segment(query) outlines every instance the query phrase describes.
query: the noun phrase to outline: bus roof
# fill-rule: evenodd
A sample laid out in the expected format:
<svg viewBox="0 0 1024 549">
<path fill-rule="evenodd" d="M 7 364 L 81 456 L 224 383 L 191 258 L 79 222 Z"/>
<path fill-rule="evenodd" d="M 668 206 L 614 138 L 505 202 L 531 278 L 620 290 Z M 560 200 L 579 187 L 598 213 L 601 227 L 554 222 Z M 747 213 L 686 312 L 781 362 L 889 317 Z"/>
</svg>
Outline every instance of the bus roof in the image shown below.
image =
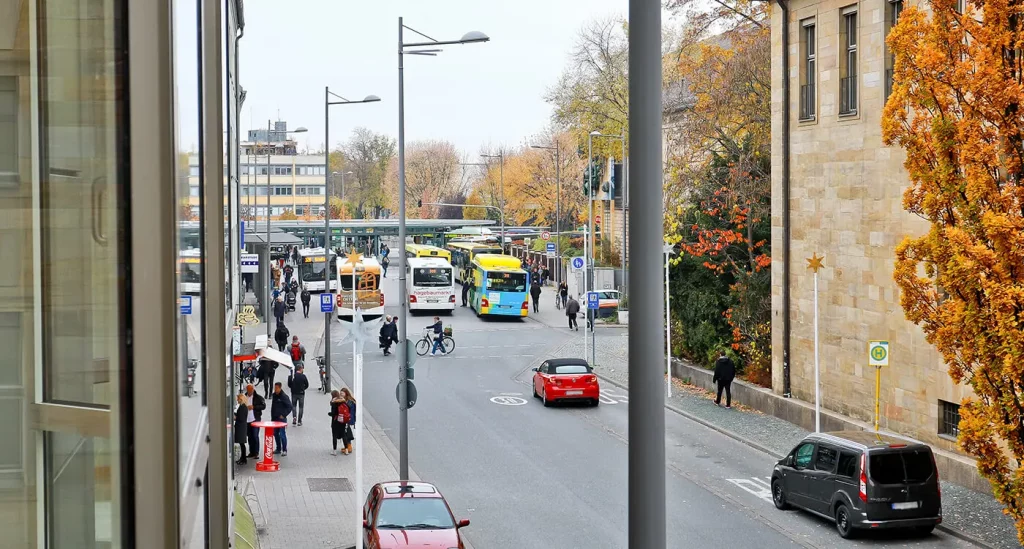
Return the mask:
<svg viewBox="0 0 1024 549">
<path fill-rule="evenodd" d="M 307 256 L 324 256 L 324 248 L 319 247 L 317 248 L 303 248 L 298 250 L 299 255 L 304 257 Z M 328 253 L 332 256 L 336 255 L 334 251 L 332 250 Z"/>
<path fill-rule="evenodd" d="M 504 271 L 521 270 L 521 261 L 517 258 L 512 256 L 495 254 L 478 254 L 474 259 L 473 263 L 487 270 Z"/>
<path fill-rule="evenodd" d="M 416 257 L 412 258 L 407 258 L 406 261 L 410 268 L 452 268 L 452 265 L 445 259 L 441 257 Z"/>
<path fill-rule="evenodd" d="M 458 241 L 456 242 L 450 242 L 448 245 L 449 248 L 454 248 L 469 251 L 471 250 L 484 248 L 491 249 L 498 249 L 498 245 L 495 241 L 494 245 L 481 242 L 468 242 Z"/>
<path fill-rule="evenodd" d="M 432 251 L 443 252 L 444 250 L 439 247 L 431 245 L 411 243 L 407 243 L 406 246 L 406 250 L 413 251 Z"/>
</svg>

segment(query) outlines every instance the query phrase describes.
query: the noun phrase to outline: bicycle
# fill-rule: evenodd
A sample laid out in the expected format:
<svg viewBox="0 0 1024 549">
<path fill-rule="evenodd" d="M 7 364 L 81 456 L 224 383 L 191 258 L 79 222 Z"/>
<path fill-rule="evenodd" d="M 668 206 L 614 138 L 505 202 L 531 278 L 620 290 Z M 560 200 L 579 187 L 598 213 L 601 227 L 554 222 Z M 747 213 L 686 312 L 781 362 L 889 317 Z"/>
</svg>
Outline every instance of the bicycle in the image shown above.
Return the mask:
<svg viewBox="0 0 1024 549">
<path fill-rule="evenodd" d="M 423 337 L 416 342 L 415 349 L 418 356 L 424 356 L 433 349 L 434 344 L 433 333 L 428 330 L 424 332 Z M 455 342 L 450 334 L 446 333 L 441 336 L 441 353 L 447 355 L 454 351 L 455 347 Z"/>
</svg>

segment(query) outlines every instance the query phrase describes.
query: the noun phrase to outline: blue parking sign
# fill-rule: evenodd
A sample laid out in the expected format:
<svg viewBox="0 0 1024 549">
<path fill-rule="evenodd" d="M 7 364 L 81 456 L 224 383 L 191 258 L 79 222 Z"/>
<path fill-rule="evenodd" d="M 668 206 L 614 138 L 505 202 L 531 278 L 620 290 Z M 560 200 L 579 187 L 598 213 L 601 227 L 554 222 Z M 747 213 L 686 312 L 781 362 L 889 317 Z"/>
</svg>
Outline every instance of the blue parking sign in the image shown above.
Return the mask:
<svg viewBox="0 0 1024 549">
<path fill-rule="evenodd" d="M 333 311 L 334 303 L 334 294 L 330 293 L 321 293 L 320 298 L 321 312 L 326 313 L 330 313 Z"/>
<path fill-rule="evenodd" d="M 180 315 L 192 315 L 192 296 L 189 295 L 179 296 Z"/>
<path fill-rule="evenodd" d="M 552 253 L 556 252 L 556 247 L 555 243 L 551 242 L 550 242 L 546 244 L 546 251 Z"/>
<path fill-rule="evenodd" d="M 587 308 L 593 310 L 599 309 L 600 304 L 598 294 L 597 292 L 587 292 Z"/>
</svg>

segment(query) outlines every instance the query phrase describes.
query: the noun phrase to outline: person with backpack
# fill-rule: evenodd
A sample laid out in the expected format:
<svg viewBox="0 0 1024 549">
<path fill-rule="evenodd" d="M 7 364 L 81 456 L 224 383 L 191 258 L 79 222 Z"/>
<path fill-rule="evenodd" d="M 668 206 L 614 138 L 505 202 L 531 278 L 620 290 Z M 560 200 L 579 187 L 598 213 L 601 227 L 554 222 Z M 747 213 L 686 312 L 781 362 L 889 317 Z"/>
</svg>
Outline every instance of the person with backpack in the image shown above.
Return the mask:
<svg viewBox="0 0 1024 549">
<path fill-rule="evenodd" d="M 345 453 L 350 454 L 352 451 L 352 442 L 354 439 L 354 431 L 356 423 L 356 416 L 357 410 L 356 401 L 352 395 L 348 388 L 341 388 L 341 397 L 349 409 L 349 419 L 347 433 L 347 437 L 343 438 L 343 442 L 345 443 Z"/>
<path fill-rule="evenodd" d="M 307 288 L 303 286 L 300 298 L 302 303 L 304 318 L 308 318 L 311 298 L 311 294 Z"/>
<path fill-rule="evenodd" d="M 309 386 L 308 378 L 304 375 L 304 368 L 300 362 L 296 367 L 295 373 L 288 376 L 288 385 L 291 391 L 292 401 L 294 409 L 293 420 L 293 425 L 301 426 L 304 413 L 304 400 L 305 392 Z"/>
<path fill-rule="evenodd" d="M 385 255 L 382 259 L 380 263 L 383 271 L 383 277 L 386 278 L 387 274 L 388 267 L 390 263 L 390 262 L 389 258 Z"/>
<path fill-rule="evenodd" d="M 292 337 L 292 342 L 288 349 L 288 351 L 292 359 L 293 365 L 296 367 L 302 367 L 306 353 L 305 347 L 300 343 L 297 334 Z"/>
<path fill-rule="evenodd" d="M 347 447 L 350 440 L 347 435 L 350 417 L 350 409 L 338 390 L 333 390 L 331 393 L 332 398 L 330 405 L 329 416 L 331 417 L 332 447 L 331 455 L 337 455 L 338 440 L 343 440 L 343 446 L 342 453 L 347 454 Z"/>
</svg>

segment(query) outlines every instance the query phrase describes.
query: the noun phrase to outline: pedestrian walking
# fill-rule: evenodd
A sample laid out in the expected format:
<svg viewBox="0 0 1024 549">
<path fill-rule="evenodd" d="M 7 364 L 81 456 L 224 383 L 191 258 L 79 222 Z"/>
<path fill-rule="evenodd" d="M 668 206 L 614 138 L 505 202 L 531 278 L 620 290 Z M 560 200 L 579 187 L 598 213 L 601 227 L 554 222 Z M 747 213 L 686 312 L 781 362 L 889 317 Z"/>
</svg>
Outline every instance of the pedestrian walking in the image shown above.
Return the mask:
<svg viewBox="0 0 1024 549">
<path fill-rule="evenodd" d="M 541 285 L 539 279 L 534 279 L 530 289 L 530 294 L 532 299 L 534 312 L 539 312 L 539 307 L 541 292 Z"/>
<path fill-rule="evenodd" d="M 569 329 L 572 330 L 578 331 L 577 316 L 580 309 L 580 305 L 573 297 L 569 297 L 565 306 L 566 316 L 568 317 Z"/>
<path fill-rule="evenodd" d="M 279 351 L 284 352 L 288 344 L 288 340 L 290 332 L 286 325 L 282 321 L 278 322 L 274 337 Z"/>
<path fill-rule="evenodd" d="M 237 406 L 234 417 L 234 442 L 240 446 L 240 458 L 234 462 L 238 465 L 243 465 L 247 463 L 246 443 L 248 439 L 248 432 L 249 424 L 254 420 L 250 419 L 254 413 L 249 409 L 247 400 L 244 394 L 239 394 L 236 398 Z"/>
<path fill-rule="evenodd" d="M 385 317 L 385 321 L 382 325 L 379 332 L 379 345 L 383 352 L 384 356 L 389 356 L 392 343 L 397 337 L 395 324 L 392 323 L 392 318 L 390 315 Z"/>
<path fill-rule="evenodd" d="M 544 266 L 541 271 L 541 273 L 542 285 L 546 285 L 547 282 L 550 278 L 550 271 L 548 267 Z"/>
<path fill-rule="evenodd" d="M 345 445 L 346 453 L 350 454 L 353 451 L 352 446 L 355 435 L 356 416 L 357 412 L 356 400 L 354 398 L 348 388 L 341 388 L 341 398 L 344 399 L 349 411 L 349 418 L 347 434 L 347 441 Z"/>
<path fill-rule="evenodd" d="M 386 260 L 390 252 L 390 249 L 387 244 L 383 244 L 382 251 L 382 258 Z"/>
<path fill-rule="evenodd" d="M 292 397 L 294 411 L 293 418 L 293 425 L 302 426 L 302 422 L 304 413 L 304 401 L 305 393 L 309 386 L 308 378 L 304 373 L 304 368 L 301 364 L 296 367 L 294 374 L 288 376 L 288 385 L 290 389 Z"/>
<path fill-rule="evenodd" d="M 291 280 L 294 273 L 294 268 L 289 264 L 284 266 L 283 270 L 285 282 L 286 286 L 290 286 Z"/>
<path fill-rule="evenodd" d="M 251 424 L 262 420 L 262 414 L 266 407 L 264 398 L 259 395 L 252 384 L 247 385 L 245 394 L 247 401 L 247 408 L 252 414 L 252 419 L 249 423 L 247 434 L 248 434 L 248 445 L 249 453 L 247 457 L 255 458 L 259 458 L 259 428 Z"/>
<path fill-rule="evenodd" d="M 273 361 L 262 357 L 259 361 L 259 366 L 257 372 L 257 377 L 264 385 L 264 397 L 269 399 L 273 388 L 276 367 L 276 363 Z"/>
<path fill-rule="evenodd" d="M 387 276 L 387 272 L 390 261 L 386 255 L 382 258 L 381 265 L 383 272 L 383 277 L 386 278 Z"/>
<path fill-rule="evenodd" d="M 302 367 L 304 363 L 304 359 L 306 355 L 306 348 L 300 343 L 297 334 L 292 337 L 292 342 L 288 350 L 293 363 L 296 367 Z"/>
<path fill-rule="evenodd" d="M 558 292 L 558 297 L 560 298 L 562 307 L 566 307 L 568 296 L 568 289 L 567 282 L 563 280 L 559 285 Z"/>
<path fill-rule="evenodd" d="M 311 294 L 307 288 L 303 287 L 301 292 L 300 299 L 302 303 L 304 318 L 308 318 L 311 298 Z"/>
<path fill-rule="evenodd" d="M 462 295 L 462 307 L 467 307 L 468 299 L 468 295 L 470 287 L 470 283 L 467 281 L 462 281 L 462 289 L 461 293 Z"/>
<path fill-rule="evenodd" d="M 717 390 L 716 405 L 720 406 L 723 389 L 726 394 L 726 408 L 731 408 L 731 384 L 735 377 L 735 364 L 726 354 L 725 350 L 721 350 L 720 356 L 716 361 L 714 370 L 713 383 L 717 382 L 718 386 Z"/>
<path fill-rule="evenodd" d="M 281 382 L 274 383 L 274 391 L 271 409 L 271 416 L 273 421 L 285 423 L 285 425 L 274 430 L 274 435 L 276 447 L 274 453 L 287 457 L 287 437 L 286 432 L 287 418 L 293 411 L 292 404 L 287 394 L 283 392 Z"/>
<path fill-rule="evenodd" d="M 349 442 L 348 433 L 349 428 L 350 410 L 345 400 L 341 397 L 341 393 L 337 389 L 331 392 L 332 399 L 330 403 L 330 407 L 329 416 L 331 417 L 332 447 L 331 455 L 337 455 L 338 440 L 343 440 L 342 451 L 343 455 L 347 453 L 346 448 Z"/>
<path fill-rule="evenodd" d="M 273 304 L 273 310 L 274 316 L 279 326 L 284 320 L 287 308 L 283 298 L 278 291 L 278 294 L 275 298 Z"/>
</svg>

